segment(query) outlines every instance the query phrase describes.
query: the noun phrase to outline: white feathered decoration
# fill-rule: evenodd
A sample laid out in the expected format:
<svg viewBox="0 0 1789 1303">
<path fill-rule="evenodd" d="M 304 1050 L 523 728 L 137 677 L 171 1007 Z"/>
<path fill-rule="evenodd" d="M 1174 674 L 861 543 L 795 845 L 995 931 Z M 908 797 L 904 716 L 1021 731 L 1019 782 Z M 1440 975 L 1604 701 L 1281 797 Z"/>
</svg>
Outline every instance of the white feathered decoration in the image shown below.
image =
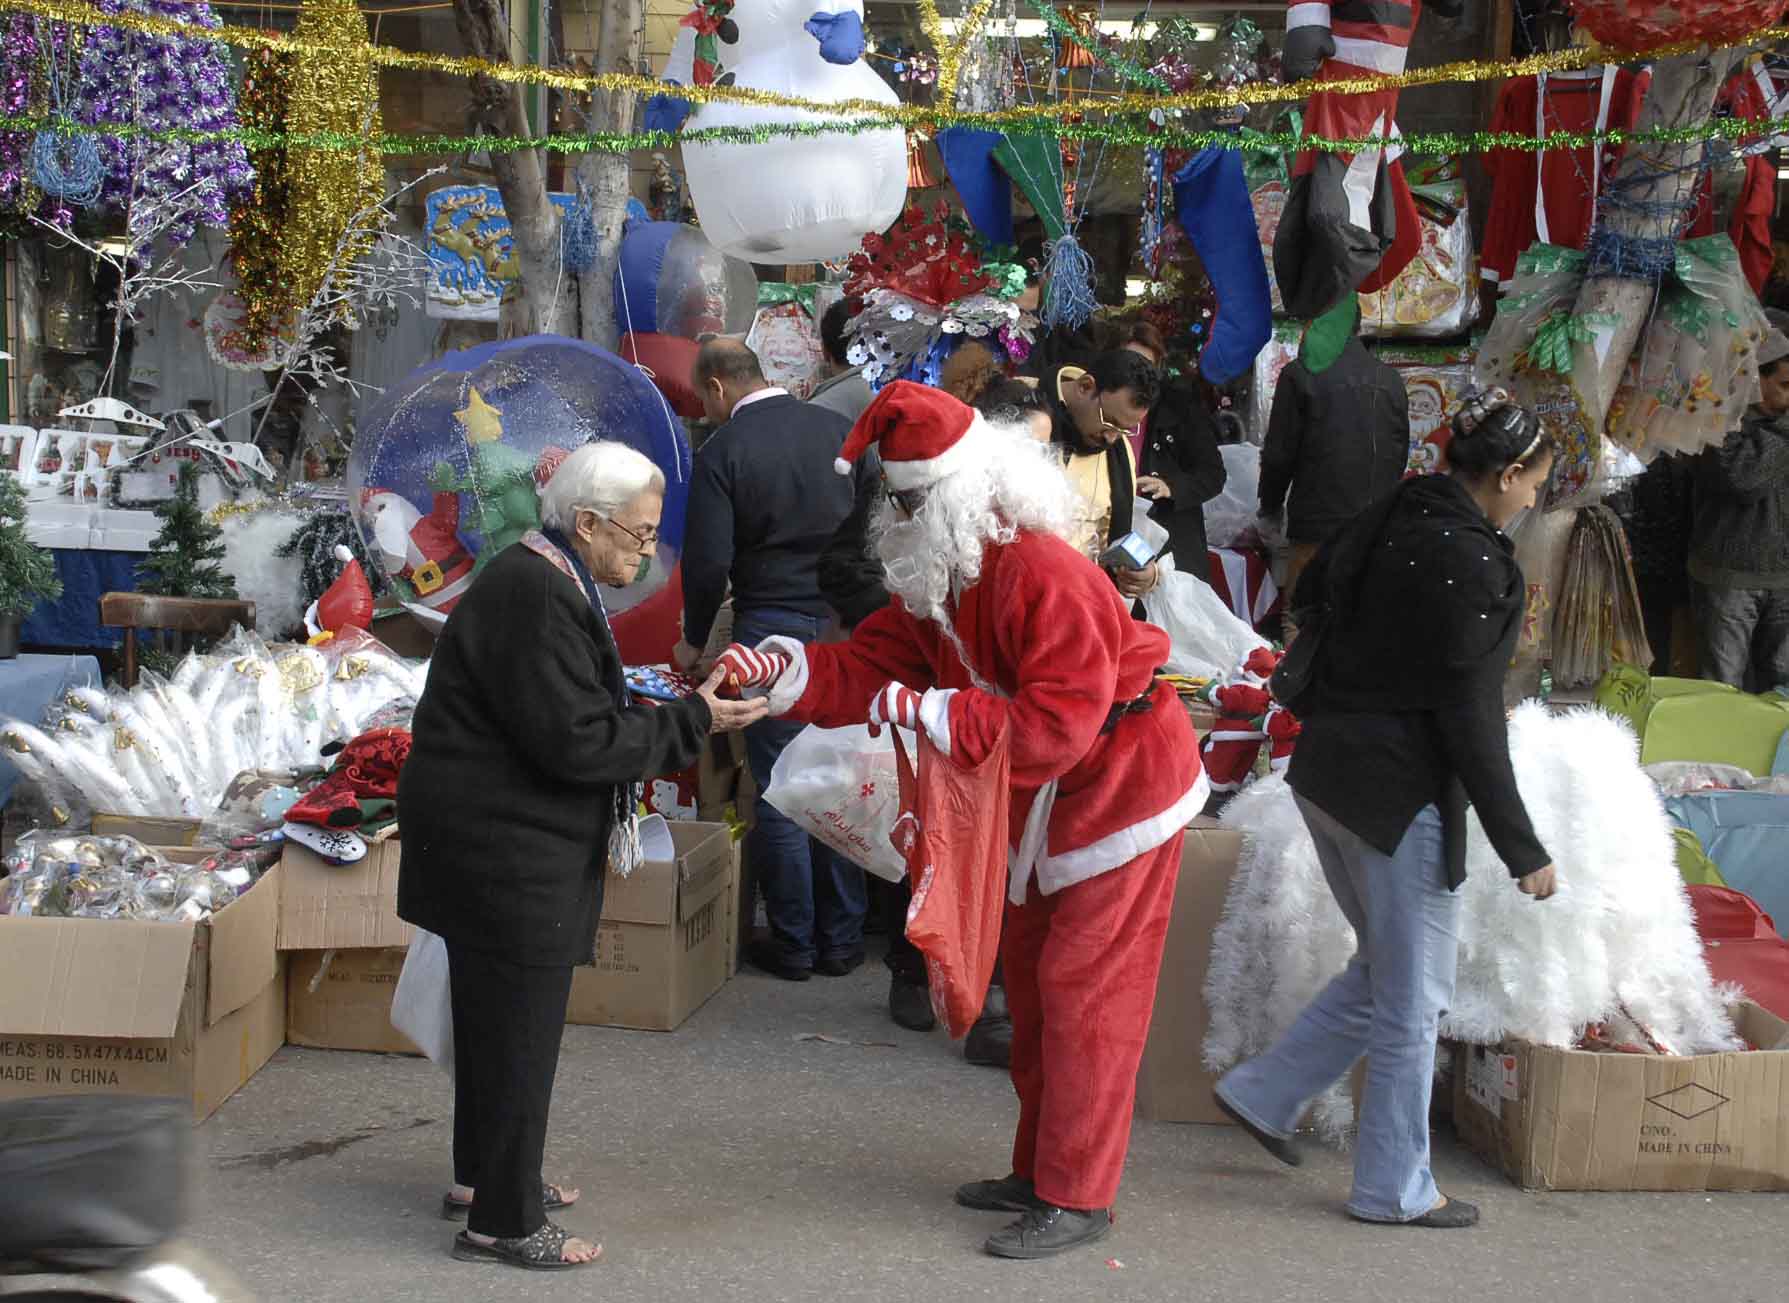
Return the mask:
<svg viewBox="0 0 1789 1303">
<path fill-rule="evenodd" d="M 1624 723 L 1593 709 L 1555 715 L 1533 703 L 1518 709 L 1511 725 L 1511 752 L 1518 783 L 1538 835 L 1558 865 L 1562 886 L 1554 898 L 1540 903 L 1520 893 L 1474 817 L 1470 825 L 1455 999 L 1442 1024 L 1442 1035 L 1480 1044 L 1515 1038 L 1558 1047 L 1571 1047 L 1591 1023 L 1624 1024 L 1628 1014 L 1676 1053 L 1728 1051 L 1740 1045 L 1725 1009 L 1735 992 L 1718 988 L 1709 974 L 1675 857 L 1670 826 L 1656 789 L 1639 765 L 1637 741 Z M 1227 810 L 1223 821 L 1248 836 L 1214 940 L 1205 993 L 1211 1011 L 1204 1060 L 1215 1073 L 1268 1048 L 1354 952 L 1354 935 L 1328 889 L 1290 788 L 1277 774 L 1243 791 Z M 1340 1087 L 1316 1103 L 1318 1129 L 1334 1139 L 1352 1126 L 1352 1106 Z"/>
</svg>

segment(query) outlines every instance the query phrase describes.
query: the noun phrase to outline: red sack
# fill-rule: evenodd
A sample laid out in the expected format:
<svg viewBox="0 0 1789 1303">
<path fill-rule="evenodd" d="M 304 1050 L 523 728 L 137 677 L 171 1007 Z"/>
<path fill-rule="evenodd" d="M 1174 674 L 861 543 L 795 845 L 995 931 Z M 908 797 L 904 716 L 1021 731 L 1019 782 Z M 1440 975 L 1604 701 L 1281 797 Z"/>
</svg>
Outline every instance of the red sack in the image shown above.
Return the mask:
<svg viewBox="0 0 1789 1303">
<path fill-rule="evenodd" d="M 1716 983 L 1737 983 L 1752 1001 L 1780 1018 L 1789 1019 L 1789 941 L 1774 936 L 1760 939 L 1713 941 L 1703 948 L 1710 972 Z"/>
<path fill-rule="evenodd" d="M 1731 888 L 1693 883 L 1687 889 L 1699 936 L 1705 942 L 1728 940 L 1779 939 L 1773 920 L 1750 896 Z"/>
<path fill-rule="evenodd" d="M 972 769 L 964 768 L 937 750 L 922 729 L 918 733 L 917 776 L 897 728 L 894 735 L 902 808 L 890 838 L 906 858 L 912 897 L 905 935 L 925 955 L 933 1007 L 953 1038 L 965 1036 L 983 1008 L 997 955 L 1007 887 L 1010 762 L 1007 732 L 1004 725 L 984 763 Z"/>
</svg>

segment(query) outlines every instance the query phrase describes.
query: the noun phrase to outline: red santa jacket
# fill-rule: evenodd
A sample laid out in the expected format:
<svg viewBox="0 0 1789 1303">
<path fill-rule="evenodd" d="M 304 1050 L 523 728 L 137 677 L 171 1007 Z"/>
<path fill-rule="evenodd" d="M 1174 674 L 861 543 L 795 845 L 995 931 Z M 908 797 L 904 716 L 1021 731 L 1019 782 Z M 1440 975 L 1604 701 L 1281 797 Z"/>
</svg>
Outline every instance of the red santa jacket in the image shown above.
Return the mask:
<svg viewBox="0 0 1789 1303">
<path fill-rule="evenodd" d="M 1170 651 L 1166 633 L 1133 619 L 1103 571 L 1054 535 L 1022 533 L 1013 543 L 987 545 L 978 582 L 961 594 L 953 626 L 970 666 L 938 626 L 893 603 L 861 622 L 847 643 L 807 645 L 772 639 L 797 660 L 771 693 L 772 711 L 829 728 L 863 723 L 873 695 L 892 680 L 929 694 L 924 714 L 929 735 L 945 752 L 969 765 L 982 763 L 1005 721 L 1010 728 L 1010 841 L 1016 852 L 1035 804 L 1041 800 L 1048 833 L 1036 865 L 1014 864 L 1011 898 L 1022 903 L 1033 869 L 1045 895 L 1108 871 L 1168 842 L 1201 811 L 1209 794 L 1192 726 L 1172 687 L 1153 678 Z M 1151 708 L 1122 716 L 1110 732 L 1102 732 L 1113 707 L 1147 695 Z"/>
</svg>

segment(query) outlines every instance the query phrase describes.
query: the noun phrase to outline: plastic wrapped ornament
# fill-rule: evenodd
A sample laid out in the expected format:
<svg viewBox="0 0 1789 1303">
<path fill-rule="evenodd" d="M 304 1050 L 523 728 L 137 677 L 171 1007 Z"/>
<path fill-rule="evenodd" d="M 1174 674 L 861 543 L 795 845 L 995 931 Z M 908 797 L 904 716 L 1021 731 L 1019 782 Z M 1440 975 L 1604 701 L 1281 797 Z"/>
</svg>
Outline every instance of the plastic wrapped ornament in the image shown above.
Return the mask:
<svg viewBox="0 0 1789 1303">
<path fill-rule="evenodd" d="M 749 327 L 757 305 L 757 279 L 749 262 L 721 253 L 698 228 L 674 222 L 629 222 L 625 230 L 612 283 L 617 325 L 627 333 L 674 335 L 692 341 L 707 333 L 741 334 Z"/>
<path fill-rule="evenodd" d="M 433 361 L 387 389 L 362 420 L 347 469 L 347 487 L 362 537 L 407 607 L 426 623 L 438 628 L 470 585 L 478 567 L 540 524 L 537 470 L 542 458 L 599 438 L 620 441 L 647 455 L 663 471 L 667 486 L 657 553 L 649 581 L 602 594 L 610 613 L 626 609 L 660 588 L 681 551 L 691 456 L 681 425 L 649 380 L 620 357 L 583 341 L 555 336 L 536 336 L 480 346 Z"/>
<path fill-rule="evenodd" d="M 1577 23 L 1598 41 L 1616 50 L 1633 50 L 1697 39 L 1716 46 L 1731 44 L 1752 31 L 1775 22 L 1789 6 L 1789 0 L 1569 0 Z"/>
</svg>

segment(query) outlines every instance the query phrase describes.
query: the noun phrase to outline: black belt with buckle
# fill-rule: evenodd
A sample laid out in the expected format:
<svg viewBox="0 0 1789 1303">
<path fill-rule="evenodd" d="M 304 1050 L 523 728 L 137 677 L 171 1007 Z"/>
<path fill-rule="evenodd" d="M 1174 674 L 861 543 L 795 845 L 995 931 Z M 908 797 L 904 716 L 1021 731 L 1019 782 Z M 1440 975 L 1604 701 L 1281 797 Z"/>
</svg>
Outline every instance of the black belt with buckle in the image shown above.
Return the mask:
<svg viewBox="0 0 1789 1303">
<path fill-rule="evenodd" d="M 1152 709 L 1156 680 L 1152 680 L 1150 690 L 1132 700 L 1113 704 L 1099 733 L 1103 735 L 1113 732 L 1121 720 L 1128 716 L 1146 713 Z"/>
</svg>

